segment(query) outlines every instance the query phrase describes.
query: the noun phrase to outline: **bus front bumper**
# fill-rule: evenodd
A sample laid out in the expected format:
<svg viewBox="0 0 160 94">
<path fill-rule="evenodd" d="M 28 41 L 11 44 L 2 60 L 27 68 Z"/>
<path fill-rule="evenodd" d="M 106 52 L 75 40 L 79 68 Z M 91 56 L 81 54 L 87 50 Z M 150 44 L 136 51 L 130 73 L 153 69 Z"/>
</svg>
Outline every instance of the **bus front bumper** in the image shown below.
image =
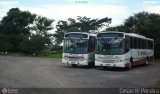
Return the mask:
<svg viewBox="0 0 160 94">
<path fill-rule="evenodd" d="M 83 60 L 79 61 L 81 60 L 77 61 L 70 61 L 63 59 L 62 58 L 62 63 L 69 65 L 74 65 L 72 64 L 77 65 L 88 65 L 88 61 L 87 60 Z"/>
<path fill-rule="evenodd" d="M 108 63 L 104 62 L 95 61 L 95 66 L 100 66 L 113 67 L 120 67 L 125 68 L 125 64 L 126 66 L 125 62 L 121 62 L 113 63 L 106 62 Z"/>
</svg>

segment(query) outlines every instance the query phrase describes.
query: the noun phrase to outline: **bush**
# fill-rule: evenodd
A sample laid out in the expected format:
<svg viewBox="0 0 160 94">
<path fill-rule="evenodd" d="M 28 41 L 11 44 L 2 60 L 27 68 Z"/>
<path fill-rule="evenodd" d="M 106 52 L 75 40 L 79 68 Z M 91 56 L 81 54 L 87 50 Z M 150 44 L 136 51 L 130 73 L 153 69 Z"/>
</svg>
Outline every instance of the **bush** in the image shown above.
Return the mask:
<svg viewBox="0 0 160 94">
<path fill-rule="evenodd" d="M 57 45 L 53 45 L 51 49 L 52 52 L 62 52 L 63 48 L 63 46 Z"/>
</svg>

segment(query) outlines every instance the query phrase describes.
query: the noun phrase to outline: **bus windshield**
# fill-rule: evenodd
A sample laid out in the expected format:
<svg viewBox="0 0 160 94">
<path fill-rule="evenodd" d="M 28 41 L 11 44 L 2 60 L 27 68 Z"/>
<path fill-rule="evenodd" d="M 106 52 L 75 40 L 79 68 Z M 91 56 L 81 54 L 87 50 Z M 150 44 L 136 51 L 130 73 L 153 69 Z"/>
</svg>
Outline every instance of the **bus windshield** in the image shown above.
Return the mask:
<svg viewBox="0 0 160 94">
<path fill-rule="evenodd" d="M 123 38 L 113 38 L 115 37 L 111 38 L 106 38 L 100 37 L 102 38 L 97 39 L 97 43 L 96 52 L 97 54 L 110 55 L 119 55 L 123 54 L 124 51 L 123 47 L 124 49 L 123 44 Z"/>
<path fill-rule="evenodd" d="M 87 53 L 88 48 L 87 50 L 87 48 L 88 44 L 87 46 L 88 42 L 88 40 L 86 39 L 65 39 L 64 42 L 64 53 L 68 53 L 79 54 L 83 54 Z"/>
</svg>

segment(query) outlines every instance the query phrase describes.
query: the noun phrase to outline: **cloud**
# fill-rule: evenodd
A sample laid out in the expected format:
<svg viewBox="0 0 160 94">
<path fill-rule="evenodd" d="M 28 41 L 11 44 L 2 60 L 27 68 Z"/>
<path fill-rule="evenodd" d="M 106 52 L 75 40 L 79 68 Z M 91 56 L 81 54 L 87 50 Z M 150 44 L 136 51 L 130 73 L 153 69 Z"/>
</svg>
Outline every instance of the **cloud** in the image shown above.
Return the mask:
<svg viewBox="0 0 160 94">
<path fill-rule="evenodd" d="M 31 11 L 29 12 L 35 13 L 39 15 L 46 16 L 46 17 L 51 18 L 57 20 L 66 20 L 68 18 L 76 18 L 78 16 L 85 16 L 93 18 L 98 18 L 109 17 L 113 19 L 113 24 L 115 24 L 117 23 L 114 23 L 114 18 L 115 20 L 121 18 L 122 18 L 122 19 L 127 16 L 128 16 L 129 11 L 127 7 L 125 6 L 108 5 L 87 5 L 76 4 L 72 5 L 47 5 L 40 7 L 23 7 L 20 9 Z M 119 22 L 117 21 L 115 21 L 115 22 Z"/>
<path fill-rule="evenodd" d="M 153 13 L 157 13 L 160 14 L 160 6 L 158 5 L 156 6 L 152 6 L 147 8 L 146 11 Z"/>
<path fill-rule="evenodd" d="M 1 21 L 2 17 L 4 17 L 9 9 L 14 7 L 18 7 L 19 5 L 19 1 L 10 0 L 12 1 L 8 0 L 0 0 L 0 19 Z"/>
<path fill-rule="evenodd" d="M 160 2 L 160 1 L 156 0 L 143 0 L 142 3 L 145 4 L 159 4 Z"/>
<path fill-rule="evenodd" d="M 2 9 L 6 9 L 14 7 L 18 7 L 19 3 L 19 1 L 11 1 L 13 0 L 9 1 L 11 0 L 4 1 L 6 0 L 2 1 L 4 0 L 0 1 L 0 8 Z"/>
</svg>

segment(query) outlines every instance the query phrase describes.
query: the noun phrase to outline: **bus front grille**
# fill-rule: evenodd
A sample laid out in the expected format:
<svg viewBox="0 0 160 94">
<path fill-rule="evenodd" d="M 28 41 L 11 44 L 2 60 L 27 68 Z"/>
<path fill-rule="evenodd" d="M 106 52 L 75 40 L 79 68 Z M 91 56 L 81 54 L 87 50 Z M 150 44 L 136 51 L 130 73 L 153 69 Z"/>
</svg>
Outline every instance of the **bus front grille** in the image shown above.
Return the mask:
<svg viewBox="0 0 160 94">
<path fill-rule="evenodd" d="M 117 61 L 115 60 L 102 60 L 103 63 L 115 63 Z"/>
<path fill-rule="evenodd" d="M 114 57 L 100 57 L 99 56 L 98 61 L 105 63 L 116 63 L 118 59 Z"/>
<path fill-rule="evenodd" d="M 66 60 L 71 61 L 80 61 L 84 58 L 82 57 L 65 57 Z"/>
</svg>

